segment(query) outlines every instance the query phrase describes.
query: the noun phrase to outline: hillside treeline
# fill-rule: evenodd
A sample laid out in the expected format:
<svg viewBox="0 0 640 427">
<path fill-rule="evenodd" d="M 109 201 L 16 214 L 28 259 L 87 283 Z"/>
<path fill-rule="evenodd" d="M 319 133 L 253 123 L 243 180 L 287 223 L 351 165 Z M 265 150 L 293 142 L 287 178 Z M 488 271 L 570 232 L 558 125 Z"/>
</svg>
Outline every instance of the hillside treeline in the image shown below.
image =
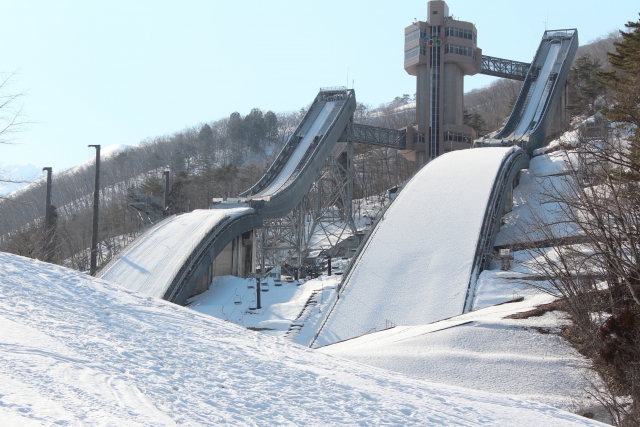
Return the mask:
<svg viewBox="0 0 640 427">
<path fill-rule="evenodd" d="M 100 262 L 105 262 L 139 233 L 143 226 L 138 214 L 129 208 L 127 196 L 129 189 L 155 197 L 161 204 L 164 191 L 163 171 L 169 170 L 171 174 L 169 200 L 172 213 L 181 213 L 209 207 L 213 197 L 234 197 L 254 184 L 262 175 L 304 116 L 306 108 L 293 112 L 275 113 L 254 108 L 245 117 L 235 111 L 226 118 L 185 129 L 172 135 L 151 138 L 134 147 L 125 149 L 102 159 L 99 236 L 103 243 Z M 55 219 L 54 254 L 49 257 L 44 254 L 43 224 L 46 183 L 40 180 L 0 201 L 0 249 L 28 257 L 45 259 L 83 271 L 88 268 L 88 249 L 91 239 L 91 222 L 95 164 L 91 161 L 64 172 L 54 171 L 52 198 Z M 354 191 L 356 197 L 367 197 L 381 192 L 407 179 L 412 171 L 411 165 L 393 150 L 358 146 L 356 150 L 356 177 Z M 380 125 L 393 126 L 381 115 L 377 120 Z M 396 120 L 393 125 L 404 126 L 403 122 Z M 359 104 L 359 110 L 367 109 Z M 366 169 L 368 173 L 357 173 Z"/>
</svg>

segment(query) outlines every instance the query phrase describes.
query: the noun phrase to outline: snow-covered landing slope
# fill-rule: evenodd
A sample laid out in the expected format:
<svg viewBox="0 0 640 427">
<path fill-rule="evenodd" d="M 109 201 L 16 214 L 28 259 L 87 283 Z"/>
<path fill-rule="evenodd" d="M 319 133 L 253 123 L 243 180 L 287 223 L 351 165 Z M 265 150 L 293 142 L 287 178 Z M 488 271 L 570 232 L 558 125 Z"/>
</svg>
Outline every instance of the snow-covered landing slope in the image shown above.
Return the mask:
<svg viewBox="0 0 640 427">
<path fill-rule="evenodd" d="M 462 314 L 480 231 L 494 182 L 504 158 L 512 148 L 484 148 L 451 152 L 435 159 L 414 176 L 388 210 L 374 232 L 352 275 L 316 341 L 317 347 L 388 327 L 387 319 L 397 325 L 419 325 Z"/>
<path fill-rule="evenodd" d="M 326 355 L 277 339 L 259 334 L 167 302 L 135 293 L 75 271 L 0 252 L 0 418 L 5 425 L 93 425 L 116 426 L 221 425 L 348 425 L 581 426 L 596 426 L 601 424 L 541 404 L 422 381 Z"/>
<path fill-rule="evenodd" d="M 527 286 L 516 271 L 485 270 L 481 275 L 478 291 L 479 300 L 477 306 L 485 308 L 427 325 L 396 327 L 321 348 L 321 352 L 348 358 L 369 365 L 400 372 L 411 377 L 490 392 L 500 393 L 541 402 L 567 410 L 584 410 L 597 403 L 588 395 L 589 383 L 586 378 L 597 384 L 597 378 L 589 368 L 589 362 L 556 334 L 562 326 L 570 323 L 559 311 L 525 319 L 508 319 L 508 315 L 530 310 L 541 304 L 555 300 L 554 296 Z M 523 297 L 524 301 L 486 307 L 487 304 L 512 301 L 514 297 Z M 519 251 L 516 256 L 521 259 L 525 254 Z"/>
<path fill-rule="evenodd" d="M 236 208 L 221 210 L 196 210 L 190 213 L 172 217 L 158 224 L 145 238 L 140 240 L 102 274 L 101 278 L 123 286 L 130 290 L 140 292 L 150 296 L 163 297 L 172 280 L 197 244 L 218 224 L 228 219 L 253 212 L 252 208 Z"/>
</svg>

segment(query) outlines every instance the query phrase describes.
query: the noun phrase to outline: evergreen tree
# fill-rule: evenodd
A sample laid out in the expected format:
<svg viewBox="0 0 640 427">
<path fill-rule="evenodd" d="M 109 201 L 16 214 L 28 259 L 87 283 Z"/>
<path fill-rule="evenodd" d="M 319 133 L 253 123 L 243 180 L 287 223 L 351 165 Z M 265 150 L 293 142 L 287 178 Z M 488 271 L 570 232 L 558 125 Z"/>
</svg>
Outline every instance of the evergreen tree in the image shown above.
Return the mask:
<svg viewBox="0 0 640 427">
<path fill-rule="evenodd" d="M 602 66 L 601 62 L 590 55 L 586 54 L 575 60 L 568 79 L 569 83 L 569 98 L 570 102 L 569 109 L 573 115 L 590 115 L 594 113 L 594 105 L 598 97 L 604 94 L 606 88 L 601 84 L 598 73 L 601 71 Z"/>
<path fill-rule="evenodd" d="M 206 123 L 200 130 L 198 137 L 198 143 L 200 150 L 201 165 L 201 169 L 204 170 L 212 166 L 215 160 L 214 139 L 214 134 L 212 128 Z"/>
<path fill-rule="evenodd" d="M 477 112 L 471 113 L 464 109 L 463 114 L 463 124 L 469 126 L 475 130 L 479 134 L 477 135 L 481 135 L 485 133 L 487 129 L 487 125 L 481 114 Z"/>
<path fill-rule="evenodd" d="M 272 143 L 276 141 L 278 137 L 278 120 L 276 115 L 273 111 L 269 111 L 264 115 L 264 119 L 266 127 L 266 137 L 269 142 Z"/>
<path fill-rule="evenodd" d="M 267 126 L 262 111 L 258 108 L 254 108 L 244 119 L 244 126 L 246 139 L 249 145 L 249 148 L 253 151 L 258 151 L 260 147 L 260 143 L 265 139 L 267 132 Z"/>
<path fill-rule="evenodd" d="M 609 53 L 609 59 L 614 71 L 600 73 L 601 80 L 604 85 L 614 91 L 614 105 L 602 110 L 607 119 L 617 122 L 628 123 L 633 128 L 632 133 L 628 138 L 630 144 L 628 154 L 630 163 L 626 165 L 632 174 L 640 178 L 640 135 L 638 131 L 640 127 L 640 20 L 636 22 L 629 22 L 625 25 L 628 31 L 620 31 L 623 40 L 615 43 L 616 53 Z"/>
</svg>

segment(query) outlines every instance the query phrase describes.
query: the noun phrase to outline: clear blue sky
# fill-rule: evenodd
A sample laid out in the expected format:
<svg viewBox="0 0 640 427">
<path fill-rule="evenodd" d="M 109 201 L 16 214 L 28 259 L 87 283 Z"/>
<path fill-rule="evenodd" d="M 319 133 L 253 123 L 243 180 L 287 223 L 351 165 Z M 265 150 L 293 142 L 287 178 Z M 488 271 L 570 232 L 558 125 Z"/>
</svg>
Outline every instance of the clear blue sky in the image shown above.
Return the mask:
<svg viewBox="0 0 640 427">
<path fill-rule="evenodd" d="M 367 1 L 302 0 L 252 1 L 188 1 L 99 1 L 0 0 L 0 72 L 17 72 L 10 90 L 27 94 L 21 100 L 26 119 L 34 123 L 16 136 L 15 146 L 0 146 L 0 165 L 32 163 L 39 167 L 51 166 L 58 171 L 76 165 L 94 154 L 86 145 L 136 144 L 147 138 L 173 133 L 186 127 L 228 116 L 233 110 L 245 114 L 255 107 L 276 112 L 295 110 L 310 103 L 320 87 L 345 85 L 354 81 L 358 101 L 376 106 L 405 93 L 414 94 L 416 81 L 403 70 L 403 29 L 415 19 L 426 20 L 427 0 Z M 547 22 L 549 29 L 578 28 L 581 45 L 622 27 L 628 21 L 637 20 L 640 6 L 636 0 L 533 0 L 450 0 L 449 11 L 459 19 L 474 22 L 478 30 L 478 43 L 484 54 L 527 62 L 531 61 Z M 493 79 L 485 75 L 465 78 L 465 90 L 488 85 Z"/>
</svg>

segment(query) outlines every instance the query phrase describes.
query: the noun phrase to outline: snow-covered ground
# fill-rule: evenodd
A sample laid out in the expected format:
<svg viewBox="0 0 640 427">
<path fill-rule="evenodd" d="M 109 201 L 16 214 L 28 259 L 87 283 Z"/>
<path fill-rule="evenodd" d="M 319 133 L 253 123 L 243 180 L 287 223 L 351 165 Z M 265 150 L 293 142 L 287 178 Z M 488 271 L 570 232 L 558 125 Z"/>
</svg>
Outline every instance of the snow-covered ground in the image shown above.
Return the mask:
<svg viewBox="0 0 640 427">
<path fill-rule="evenodd" d="M 145 296 L 75 271 L 0 252 L 0 414 L 3 425 L 28 426 L 63 425 L 139 426 L 192 425 L 394 425 L 596 426 L 601 424 L 542 404 L 420 380 L 327 355 L 243 328 L 152 297 Z"/>
<path fill-rule="evenodd" d="M 474 306 L 475 311 L 430 324 L 414 326 L 399 326 L 320 348 L 322 352 L 352 359 L 365 364 L 399 372 L 412 377 L 538 401 L 571 411 L 586 411 L 597 404 L 588 397 L 589 381 L 598 381 L 589 368 L 589 362 L 557 335 L 561 327 L 569 323 L 561 312 L 553 311 L 540 316 L 523 319 L 508 319 L 509 315 L 526 311 L 555 300 L 554 296 L 536 289 L 522 279 L 527 269 L 521 266 L 509 271 L 485 270 L 479 279 L 477 296 Z M 530 257 L 524 252 L 516 252 L 516 259 L 524 261 Z M 545 282 L 536 282 L 536 286 L 545 287 Z"/>
<path fill-rule="evenodd" d="M 256 305 L 257 291 L 255 279 L 243 279 L 232 276 L 215 277 L 209 290 L 190 299 L 189 308 L 245 327 L 259 330 L 271 335 L 283 337 L 303 309 L 310 297 L 315 296 L 320 302 L 326 295 L 327 299 L 341 276 L 333 276 L 321 276 L 315 280 L 292 282 L 282 281 L 278 283 L 272 278 L 267 278 L 267 286 L 261 284 L 260 296 L 261 300 L 261 308 L 252 310 Z"/>
<path fill-rule="evenodd" d="M 147 295 L 157 297 L 163 297 L 172 280 L 194 249 L 207 234 L 216 226 L 233 217 L 247 214 L 254 211 L 250 208 L 235 208 L 220 210 L 198 210 L 173 217 L 159 223 L 141 239 L 134 243 L 119 257 L 109 266 L 105 267 L 102 278 L 119 284 L 130 290 L 138 291 Z"/>
<path fill-rule="evenodd" d="M 573 224 L 563 221 L 562 206 L 556 201 L 550 201 L 549 195 L 556 196 L 561 193 L 567 182 L 572 177 L 566 176 L 569 170 L 566 160 L 576 155 L 565 151 L 557 151 L 547 154 L 543 154 L 532 158 L 529 169 L 521 172 L 519 185 L 513 191 L 514 203 L 513 209 L 503 217 L 504 224 L 497 236 L 495 244 L 501 246 L 530 241 L 541 241 L 560 237 L 575 236 L 579 234 L 578 228 Z"/>
<path fill-rule="evenodd" d="M 495 180 L 504 158 L 512 148 L 487 148 L 480 150 L 463 150 L 446 154 L 431 162 L 413 177 L 387 211 L 375 230 L 325 324 L 316 343 L 320 346 L 359 336 L 374 330 L 385 329 L 389 324 L 406 325 L 424 324 L 461 314 L 464 307 L 471 271 L 486 208 Z"/>
<path fill-rule="evenodd" d="M 555 300 L 546 281 L 532 281 L 531 277 L 538 273 L 531 252 L 517 251 L 510 271 L 500 271 L 497 263 L 480 275 L 471 313 L 432 323 L 396 326 L 389 324 L 371 330 L 367 334 L 331 345 L 321 337 L 315 344 L 324 352 L 350 358 L 363 363 L 399 372 L 414 377 L 535 400 L 576 412 L 589 410 L 596 405 L 585 390 L 598 380 L 588 368 L 590 363 L 557 334 L 568 322 L 563 313 L 553 312 L 526 319 L 506 319 L 508 315 L 529 310 Z M 523 171 L 520 186 L 513 192 L 516 203 L 513 212 L 507 214 L 497 243 L 522 239 L 525 232 L 531 238 L 537 218 L 552 218 L 559 206 L 546 202 L 541 193 L 551 185 L 560 190 L 567 168 L 565 151 L 538 155 L 532 161 L 529 170 Z M 403 291 L 412 285 L 411 268 L 398 268 L 395 276 L 388 276 L 389 290 Z M 318 314 L 307 321 L 308 327 L 302 329 L 299 343 L 308 345 L 313 338 L 312 329 L 318 329 L 323 314 L 331 307 L 326 303 L 317 307 Z M 407 309 L 422 307 L 431 301 L 422 295 L 409 304 Z M 576 230 L 568 226 L 558 227 L 553 230 L 559 235 L 576 236 Z M 344 322 L 362 322 L 362 318 L 355 317 L 356 309 L 344 316 Z M 407 240 L 399 239 L 397 244 L 387 243 L 387 253 L 391 254 Z M 376 322 L 379 312 L 364 321 Z M 423 251 L 418 251 L 423 261 L 428 261 Z M 553 248 L 539 249 L 553 255 Z M 435 298 L 435 303 L 443 303 L 443 299 Z M 365 291 L 371 292 L 369 280 Z"/>
</svg>

